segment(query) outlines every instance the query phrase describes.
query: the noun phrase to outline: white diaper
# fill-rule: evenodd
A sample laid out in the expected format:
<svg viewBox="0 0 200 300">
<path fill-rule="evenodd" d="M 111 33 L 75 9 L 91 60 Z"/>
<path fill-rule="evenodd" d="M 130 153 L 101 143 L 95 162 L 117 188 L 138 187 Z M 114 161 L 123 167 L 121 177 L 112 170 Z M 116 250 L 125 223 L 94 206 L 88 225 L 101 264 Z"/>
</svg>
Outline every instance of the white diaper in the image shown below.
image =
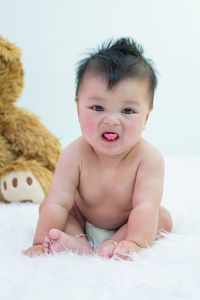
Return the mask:
<svg viewBox="0 0 200 300">
<path fill-rule="evenodd" d="M 109 230 L 103 229 L 96 227 L 87 221 L 86 222 L 85 226 L 86 234 L 87 234 L 94 240 L 94 244 L 95 248 L 97 246 L 105 240 L 110 238 L 116 231 L 117 230 Z"/>
</svg>

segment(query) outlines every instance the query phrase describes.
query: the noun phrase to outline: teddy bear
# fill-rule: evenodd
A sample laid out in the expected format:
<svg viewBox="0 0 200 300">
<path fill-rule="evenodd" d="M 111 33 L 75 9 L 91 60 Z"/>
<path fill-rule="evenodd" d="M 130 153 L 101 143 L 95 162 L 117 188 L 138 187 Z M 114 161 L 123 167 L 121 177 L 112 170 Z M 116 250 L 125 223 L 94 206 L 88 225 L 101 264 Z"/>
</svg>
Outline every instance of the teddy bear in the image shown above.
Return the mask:
<svg viewBox="0 0 200 300">
<path fill-rule="evenodd" d="M 8 41 L 0 36 L 0 200 L 6 202 L 20 202 L 29 201 L 35 203 L 41 203 L 46 196 L 55 170 L 56 163 L 61 152 L 61 146 L 59 141 L 40 121 L 38 116 L 14 105 L 15 102 L 21 93 L 23 88 L 23 68 L 20 59 L 21 54 L 19 49 L 15 44 Z"/>
</svg>

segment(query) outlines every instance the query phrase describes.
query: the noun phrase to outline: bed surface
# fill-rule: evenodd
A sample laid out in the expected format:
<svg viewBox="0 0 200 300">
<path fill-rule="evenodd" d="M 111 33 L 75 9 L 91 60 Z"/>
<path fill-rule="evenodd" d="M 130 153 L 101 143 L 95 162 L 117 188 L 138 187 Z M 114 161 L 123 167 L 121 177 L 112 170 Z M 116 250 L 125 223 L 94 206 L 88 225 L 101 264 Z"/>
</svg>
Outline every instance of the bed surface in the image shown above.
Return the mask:
<svg viewBox="0 0 200 300">
<path fill-rule="evenodd" d="M 77 299 L 88 300 L 109 299 L 113 300 L 124 299 L 200 299 L 200 167 L 200 157 L 182 157 L 172 158 L 166 157 L 165 162 L 166 167 L 163 203 L 170 211 L 173 218 L 173 231 L 166 235 L 164 239 L 155 242 L 152 248 L 143 250 L 139 254 L 135 254 L 133 262 L 111 259 L 103 259 L 97 256 L 79 256 L 71 252 L 35 258 L 31 259 L 22 255 L 20 251 L 31 245 L 34 234 L 38 216 L 38 205 L 27 203 L 0 204 L 0 234 L 1 238 L 0 249 L 0 299 L 21 299 L 35 299 L 40 300 L 49 299 Z"/>
</svg>

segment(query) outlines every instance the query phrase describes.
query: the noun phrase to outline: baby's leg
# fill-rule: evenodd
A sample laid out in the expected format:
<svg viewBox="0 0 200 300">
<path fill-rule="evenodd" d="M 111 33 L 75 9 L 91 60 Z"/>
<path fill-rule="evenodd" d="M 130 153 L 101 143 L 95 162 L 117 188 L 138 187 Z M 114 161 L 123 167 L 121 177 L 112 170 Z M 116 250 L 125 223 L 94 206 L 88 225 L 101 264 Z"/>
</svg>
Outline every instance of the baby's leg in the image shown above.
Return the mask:
<svg viewBox="0 0 200 300">
<path fill-rule="evenodd" d="M 172 219 L 172 218 L 169 212 L 165 207 L 161 206 L 159 212 L 158 226 L 157 231 L 156 239 L 162 237 L 162 232 L 164 233 L 171 232 L 173 224 Z"/>
<path fill-rule="evenodd" d="M 43 244 L 46 251 L 47 252 L 60 252 L 65 250 L 69 250 L 77 252 L 80 254 L 89 254 L 93 253 L 92 249 L 85 236 L 84 235 L 85 225 L 85 221 L 83 217 L 75 204 L 72 209 L 69 213 L 66 224 L 65 231 L 63 232 L 57 229 L 51 229 L 49 232 L 49 236 L 44 239 L 44 244 Z"/>
</svg>

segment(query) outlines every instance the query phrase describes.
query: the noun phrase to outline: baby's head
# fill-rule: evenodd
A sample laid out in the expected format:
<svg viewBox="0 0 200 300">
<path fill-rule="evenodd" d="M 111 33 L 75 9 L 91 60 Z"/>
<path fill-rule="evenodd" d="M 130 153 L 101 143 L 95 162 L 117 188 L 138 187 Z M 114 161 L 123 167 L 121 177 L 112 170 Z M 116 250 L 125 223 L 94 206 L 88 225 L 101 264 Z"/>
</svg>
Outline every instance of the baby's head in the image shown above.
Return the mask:
<svg viewBox="0 0 200 300">
<path fill-rule="evenodd" d="M 154 91 L 155 91 L 157 84 L 157 80 L 156 73 L 154 69 L 152 60 L 146 59 L 143 55 L 143 48 L 139 45 L 132 39 L 128 38 L 122 38 L 115 41 L 112 40 L 102 44 L 96 51 L 92 51 L 89 56 L 79 62 L 77 66 L 76 81 L 76 98 L 78 97 L 78 93 L 82 82 L 86 74 L 90 74 L 99 76 L 106 80 L 108 89 L 110 90 L 120 82 L 126 79 L 132 78 L 147 81 L 149 88 L 149 102 L 150 108 L 153 108 Z"/>
<path fill-rule="evenodd" d="M 154 91 L 157 84 L 157 79 L 151 62 L 143 57 L 143 49 L 130 39 L 123 38 L 114 42 L 110 41 L 99 49 L 91 54 L 86 58 L 79 62 L 77 72 L 76 101 L 79 121 L 83 137 L 95 150 L 105 154 L 114 155 L 128 152 L 139 141 L 153 106 Z"/>
</svg>

